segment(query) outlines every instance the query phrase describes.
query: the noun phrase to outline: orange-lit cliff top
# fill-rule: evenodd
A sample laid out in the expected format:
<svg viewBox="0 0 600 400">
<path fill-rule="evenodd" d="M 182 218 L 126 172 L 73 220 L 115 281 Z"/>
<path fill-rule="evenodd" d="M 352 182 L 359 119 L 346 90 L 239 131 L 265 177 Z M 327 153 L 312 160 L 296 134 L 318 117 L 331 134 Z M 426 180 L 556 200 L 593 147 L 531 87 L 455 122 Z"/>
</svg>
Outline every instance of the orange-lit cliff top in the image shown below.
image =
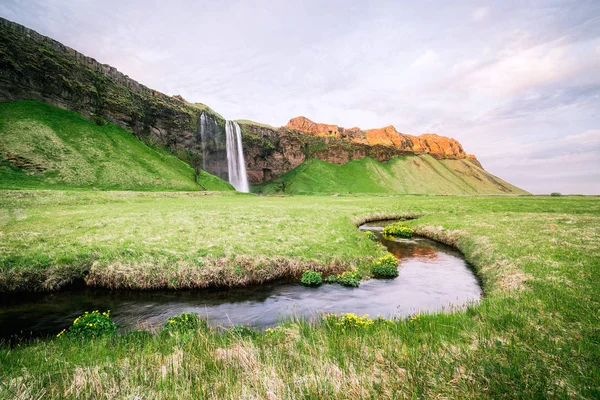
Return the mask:
<svg viewBox="0 0 600 400">
<path fill-rule="evenodd" d="M 455 139 L 431 133 L 424 134 L 417 136 L 399 133 L 392 125 L 386 127 L 373 129 L 363 130 L 356 128 L 345 129 L 336 125 L 316 123 L 302 116 L 291 119 L 285 127 L 291 129 L 302 132 L 319 136 L 334 136 L 344 138 L 352 142 L 368 144 L 373 146 L 378 145 L 393 146 L 407 152 L 422 153 L 427 153 L 438 158 L 467 158 L 472 160 L 476 160 L 475 156 L 470 154 L 466 154 L 460 143 Z"/>
</svg>

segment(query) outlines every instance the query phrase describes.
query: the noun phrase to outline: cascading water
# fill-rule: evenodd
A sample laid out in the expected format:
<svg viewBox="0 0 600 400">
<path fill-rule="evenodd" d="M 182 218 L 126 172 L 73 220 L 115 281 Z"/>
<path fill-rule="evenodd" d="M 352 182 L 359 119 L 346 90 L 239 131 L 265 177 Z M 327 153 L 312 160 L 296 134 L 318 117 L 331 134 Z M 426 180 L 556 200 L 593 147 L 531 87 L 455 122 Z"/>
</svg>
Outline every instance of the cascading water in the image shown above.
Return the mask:
<svg viewBox="0 0 600 400">
<path fill-rule="evenodd" d="M 239 125 L 233 121 L 226 121 L 225 129 L 226 131 L 226 146 L 229 181 L 234 187 L 237 190 L 241 192 L 249 192 L 249 186 L 246 173 L 246 169 L 242 146 L 241 133 Z"/>
<path fill-rule="evenodd" d="M 206 146 L 206 140 L 207 142 L 206 133 L 207 130 L 206 125 L 206 117 L 204 111 L 200 116 L 200 134 L 201 138 L 202 158 L 202 165 L 203 163 L 202 169 L 206 171 L 206 161 L 207 157 Z"/>
</svg>

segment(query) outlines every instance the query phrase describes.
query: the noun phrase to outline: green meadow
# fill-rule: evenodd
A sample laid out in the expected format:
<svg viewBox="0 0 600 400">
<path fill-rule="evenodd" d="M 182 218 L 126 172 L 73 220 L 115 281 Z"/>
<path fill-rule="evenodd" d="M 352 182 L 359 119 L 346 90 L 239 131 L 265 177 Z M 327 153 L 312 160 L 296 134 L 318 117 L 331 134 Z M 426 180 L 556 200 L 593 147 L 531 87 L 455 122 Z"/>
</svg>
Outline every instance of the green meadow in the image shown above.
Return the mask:
<svg viewBox="0 0 600 400">
<path fill-rule="evenodd" d="M 40 190 L 0 191 L 0 287 L 7 292 L 58 289 L 80 278 L 90 285 L 119 288 L 179 288 L 258 283 L 282 277 L 297 276 L 306 268 L 332 272 L 349 269 L 362 269 L 386 251 L 355 228 L 368 219 L 412 217 L 407 223 L 419 234 L 453 245 L 462 251 L 482 281 L 485 295 L 480 304 L 448 314 L 420 315 L 404 320 L 338 323 L 327 320 L 315 324 L 291 320 L 266 333 L 240 328 L 225 331 L 200 324 L 180 331 L 138 332 L 83 338 L 66 336 L 0 347 L 0 398 L 383 398 L 599 398 L 600 389 L 600 197 L 485 196 L 330 196 L 266 197 L 205 192 L 119 192 Z"/>
</svg>

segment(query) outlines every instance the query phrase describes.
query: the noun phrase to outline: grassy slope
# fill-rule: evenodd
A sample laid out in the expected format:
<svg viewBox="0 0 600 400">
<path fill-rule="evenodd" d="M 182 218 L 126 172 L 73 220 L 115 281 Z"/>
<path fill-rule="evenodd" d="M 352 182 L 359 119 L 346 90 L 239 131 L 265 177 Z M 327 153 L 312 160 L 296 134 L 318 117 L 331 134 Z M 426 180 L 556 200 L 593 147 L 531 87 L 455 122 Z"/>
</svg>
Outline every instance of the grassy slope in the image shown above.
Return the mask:
<svg viewBox="0 0 600 400">
<path fill-rule="evenodd" d="M 510 193 L 525 194 L 526 192 L 497 178 L 466 160 L 437 160 L 428 155 L 398 157 L 384 163 L 368 158 L 352 161 L 340 166 L 315 159 L 311 159 L 266 185 L 255 187 L 255 191 L 267 193 L 277 193 L 285 185 L 285 192 L 291 194 L 314 193 L 372 193 L 405 194 L 502 194 Z"/>
<path fill-rule="evenodd" d="M 231 186 L 220 179 L 203 171 L 198 180 L 202 187 L 195 183 L 194 170 L 176 157 L 159 152 L 147 146 L 129 132 L 112 124 L 95 125 L 78 114 L 34 101 L 0 103 L 0 188 L 63 188 L 76 187 L 106 189 L 147 190 L 180 190 L 193 191 L 205 189 L 210 190 L 231 190 Z M 28 166 L 24 168 L 17 168 L 7 161 L 8 154 L 19 157 L 18 162 Z"/>
<path fill-rule="evenodd" d="M 320 197 L 266 198 L 242 196 L 178 196 L 160 193 L 63 192 L 0 192 L 0 239 L 3 277 L 12 269 L 30 267 L 17 263 L 20 257 L 40 260 L 39 269 L 62 263 L 66 269 L 76 257 L 105 263 L 116 259 L 125 264 L 158 262 L 168 272 L 182 262 L 214 256 L 242 254 L 314 257 L 324 261 L 336 256 L 346 260 L 383 251 L 353 228 L 352 222 L 369 213 L 424 213 L 423 217 L 410 223 L 431 236 L 454 241 L 481 276 L 486 294 L 481 304 L 451 315 L 434 315 L 361 330 L 349 330 L 323 325 L 287 324 L 279 334 L 255 334 L 247 336 L 204 330 L 185 336 L 119 336 L 86 341 L 59 339 L 0 349 L 0 397 L 125 397 L 158 398 L 356 398 L 360 397 L 533 398 L 598 398 L 600 394 L 600 201 L 599 197 L 433 197 L 411 196 L 385 197 Z"/>
</svg>

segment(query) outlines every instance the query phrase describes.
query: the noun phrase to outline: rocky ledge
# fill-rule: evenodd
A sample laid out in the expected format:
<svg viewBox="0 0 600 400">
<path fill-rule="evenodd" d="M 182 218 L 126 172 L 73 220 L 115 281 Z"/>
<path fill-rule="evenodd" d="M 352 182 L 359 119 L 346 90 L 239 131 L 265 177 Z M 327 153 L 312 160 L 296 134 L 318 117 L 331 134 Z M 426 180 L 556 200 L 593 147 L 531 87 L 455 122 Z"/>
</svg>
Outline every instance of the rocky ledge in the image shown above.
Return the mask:
<svg viewBox="0 0 600 400">
<path fill-rule="evenodd" d="M 376 129 L 345 128 L 330 124 L 316 123 L 305 117 L 297 117 L 290 120 L 284 127 L 276 128 L 247 121 L 239 121 L 242 131 L 248 175 L 251 183 L 256 184 L 267 182 L 294 168 L 309 158 L 317 158 L 330 163 L 341 165 L 353 160 L 370 157 L 384 163 L 395 157 L 414 155 L 426 153 L 437 159 L 465 159 L 481 167 L 474 155 L 467 154 L 459 142 L 454 139 L 434 134 L 425 134 L 417 136 L 399 133 L 393 126 Z"/>
<path fill-rule="evenodd" d="M 392 125 L 381 128 L 362 130 L 357 127 L 347 129 L 335 125 L 316 123 L 302 116 L 291 119 L 285 127 L 294 130 L 318 136 L 332 136 L 345 139 L 353 143 L 367 144 L 372 146 L 379 145 L 395 147 L 404 152 L 416 153 L 426 153 L 436 158 L 471 159 L 475 159 L 474 155 L 466 154 L 462 146 L 457 140 L 432 133 L 428 133 L 417 136 L 399 133 Z"/>
</svg>

